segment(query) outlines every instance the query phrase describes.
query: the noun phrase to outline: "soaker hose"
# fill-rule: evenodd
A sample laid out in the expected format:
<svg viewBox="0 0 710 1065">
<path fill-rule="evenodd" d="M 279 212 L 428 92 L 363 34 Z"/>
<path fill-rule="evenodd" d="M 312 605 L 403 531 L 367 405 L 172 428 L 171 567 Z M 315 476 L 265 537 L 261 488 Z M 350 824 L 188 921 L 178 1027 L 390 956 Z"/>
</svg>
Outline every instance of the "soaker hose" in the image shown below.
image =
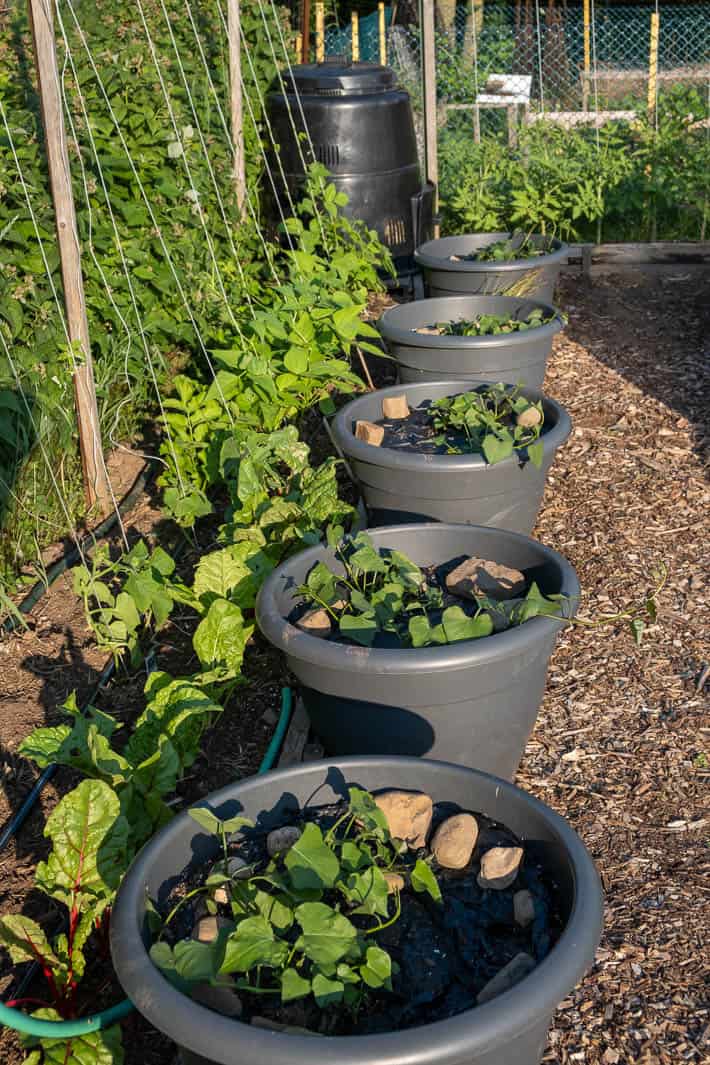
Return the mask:
<svg viewBox="0 0 710 1065">
<path fill-rule="evenodd" d="M 116 1023 L 133 1010 L 133 1004 L 127 999 L 120 1003 L 92 1016 L 70 1021 L 50 1021 L 32 1017 L 0 1002 L 0 1024 L 33 1037 L 46 1038 L 67 1039 L 80 1037 L 95 1031 L 104 1029 Z M 271 769 L 276 759 L 290 720 L 292 707 L 291 688 L 283 687 L 281 693 L 281 711 L 272 739 L 257 772 L 262 775 Z"/>
</svg>

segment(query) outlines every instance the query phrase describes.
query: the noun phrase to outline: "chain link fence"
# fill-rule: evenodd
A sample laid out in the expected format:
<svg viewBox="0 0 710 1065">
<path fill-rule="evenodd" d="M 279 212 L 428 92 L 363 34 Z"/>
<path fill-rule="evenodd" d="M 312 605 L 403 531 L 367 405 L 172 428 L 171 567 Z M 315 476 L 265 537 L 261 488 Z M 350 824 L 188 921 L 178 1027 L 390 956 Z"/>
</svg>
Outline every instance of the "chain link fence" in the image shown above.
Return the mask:
<svg viewBox="0 0 710 1065">
<path fill-rule="evenodd" d="M 471 0 L 466 4 L 437 3 L 436 61 L 437 67 L 437 96 L 440 110 L 473 108 L 478 101 L 481 111 L 509 105 L 504 97 L 521 98 L 533 112 L 546 111 L 630 110 L 645 105 L 648 85 L 653 4 L 603 6 L 590 2 L 586 31 L 583 5 L 536 5 L 527 0 L 511 3 Z M 658 90 L 677 84 L 710 86 L 710 2 L 691 4 L 661 4 L 658 44 Z M 416 100 L 420 94 L 420 28 L 416 23 L 391 25 L 391 8 L 386 8 L 387 58 Z M 359 20 L 360 59 L 377 62 L 380 54 L 377 11 Z M 326 53 L 352 56 L 352 34 L 349 26 L 327 32 Z"/>
</svg>

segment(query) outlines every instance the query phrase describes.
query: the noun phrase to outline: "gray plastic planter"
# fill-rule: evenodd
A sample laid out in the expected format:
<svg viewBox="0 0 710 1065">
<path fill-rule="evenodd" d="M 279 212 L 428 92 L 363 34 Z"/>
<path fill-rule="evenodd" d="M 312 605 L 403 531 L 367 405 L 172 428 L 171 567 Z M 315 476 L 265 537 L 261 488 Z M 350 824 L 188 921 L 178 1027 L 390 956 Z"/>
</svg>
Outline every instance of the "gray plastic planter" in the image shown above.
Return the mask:
<svg viewBox="0 0 710 1065">
<path fill-rule="evenodd" d="M 347 794 L 346 787 L 356 785 L 372 791 L 395 788 L 425 791 L 435 800 L 457 804 L 461 809 L 481 812 L 513 829 L 559 886 L 561 911 L 567 922 L 559 939 L 545 960 L 512 989 L 489 1002 L 448 1019 L 399 1032 L 363 1036 L 312 1037 L 260 1029 L 220 1015 L 191 1000 L 173 987 L 151 963 L 147 948 L 150 941 L 146 917 L 146 896 L 162 899 L 190 863 L 204 864 L 217 856 L 215 839 L 207 835 L 183 812 L 144 846 L 123 880 L 111 917 L 111 949 L 120 985 L 146 1019 L 179 1045 L 184 1065 L 362 1065 L 536 1065 L 541 1061 L 553 1012 L 591 966 L 601 933 L 603 911 L 602 892 L 595 866 L 578 836 L 560 816 L 521 790 L 494 777 L 442 763 L 401 758 L 358 758 L 299 766 L 235 783 L 209 796 L 205 802 L 223 819 L 240 812 L 267 828 L 280 824 L 301 806 L 331 803 Z"/>
<path fill-rule="evenodd" d="M 564 321 L 558 311 L 548 304 L 505 296 L 455 296 L 417 301 L 389 308 L 376 323 L 389 351 L 397 361 L 399 379 L 403 382 L 426 380 L 458 379 L 476 383 L 491 381 L 525 385 L 541 389 L 554 335 L 564 327 Z M 554 320 L 537 328 L 509 334 L 467 337 L 416 333 L 417 328 L 435 323 L 470 320 L 481 314 L 505 315 L 518 320 L 525 319 L 536 308 L 542 308 L 545 316 L 555 315 Z"/>
<path fill-rule="evenodd" d="M 435 455 L 375 446 L 355 438 L 355 425 L 358 420 L 379 421 L 382 417 L 382 400 L 389 396 L 405 394 L 411 410 L 437 398 L 460 394 L 468 389 L 461 381 L 439 381 L 393 386 L 363 395 L 342 408 L 333 423 L 333 434 L 339 448 L 346 457 L 363 494 L 372 526 L 431 520 L 486 525 L 528 534 L 533 528 L 542 499 L 545 480 L 556 450 L 570 435 L 571 421 L 563 406 L 534 389 L 524 389 L 523 394 L 536 401 L 542 400 L 545 419 L 542 466 L 538 469 L 529 460 L 522 464 L 516 455 L 490 466 L 481 455 Z"/>
<path fill-rule="evenodd" d="M 343 571 L 330 548 L 319 546 L 303 551 L 277 568 L 262 586 L 256 606 L 258 626 L 269 641 L 285 653 L 288 666 L 300 683 L 303 699 L 315 731 L 329 754 L 419 755 L 454 762 L 512 779 L 533 727 L 544 691 L 548 663 L 562 620 L 539 617 L 507 631 L 476 640 L 415 649 L 364 648 L 327 640 L 305 633 L 287 620 L 299 599 L 296 590 L 316 562 L 322 560 L 332 569 Z M 376 547 L 399 549 L 421 566 L 438 565 L 460 557 L 476 556 L 514 567 L 536 580 L 543 593 L 579 597 L 580 587 L 574 570 L 562 556 L 530 538 L 503 531 L 472 526 L 419 524 L 367 530 Z"/>
<path fill-rule="evenodd" d="M 466 294 L 505 294 L 551 302 L 560 269 L 568 256 L 568 246 L 557 240 L 550 241 L 552 251 L 533 259 L 520 259 L 501 262 L 451 261 L 451 255 L 467 255 L 495 242 L 510 238 L 511 233 L 491 233 L 458 235 L 425 242 L 415 252 L 415 261 L 423 272 L 427 293 L 431 297 Z M 537 234 L 531 239 L 539 245 L 547 239 Z"/>
</svg>

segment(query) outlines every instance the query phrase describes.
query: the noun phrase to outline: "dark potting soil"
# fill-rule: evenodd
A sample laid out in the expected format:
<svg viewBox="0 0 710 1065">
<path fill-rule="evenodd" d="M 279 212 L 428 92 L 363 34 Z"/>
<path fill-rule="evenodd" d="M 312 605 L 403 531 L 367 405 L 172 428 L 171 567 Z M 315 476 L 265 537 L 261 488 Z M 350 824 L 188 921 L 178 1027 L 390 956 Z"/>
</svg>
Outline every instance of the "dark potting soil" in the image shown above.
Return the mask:
<svg viewBox="0 0 710 1065">
<path fill-rule="evenodd" d="M 373 423 L 384 428 L 384 436 L 380 447 L 392 450 L 428 454 L 443 455 L 454 453 L 463 455 L 472 454 L 467 439 L 463 434 L 451 432 L 443 434 L 431 425 L 431 401 L 427 400 L 418 407 L 411 409 L 407 418 L 389 419 L 382 418 Z M 543 424 L 542 437 L 546 432 Z M 514 424 L 511 419 L 510 428 Z"/>
<path fill-rule="evenodd" d="M 438 625 L 441 621 L 444 610 L 452 606 L 457 606 L 469 617 L 473 618 L 480 611 L 480 604 L 471 599 L 453 594 L 446 585 L 446 578 L 451 572 L 468 559 L 469 555 L 463 554 L 440 564 L 420 567 L 427 585 L 440 590 L 442 594 L 441 606 L 427 608 L 427 615 L 432 626 Z M 376 649 L 402 649 L 402 644 L 396 633 L 378 630 L 371 646 Z M 314 603 L 304 599 L 294 607 L 286 619 L 295 626 L 304 616 L 314 608 Z M 323 640 L 355 647 L 356 642 L 343 635 L 337 626 L 333 626 L 329 635 L 319 637 Z M 347 588 L 342 585 L 343 599 L 349 594 Z M 523 595 L 529 591 L 527 587 Z M 418 649 L 408 648 L 413 651 Z"/>
<path fill-rule="evenodd" d="M 479 991 L 520 952 L 528 953 L 539 965 L 560 937 L 566 919 L 557 906 L 559 889 L 536 855 L 534 843 L 526 845 L 511 830 L 480 813 L 474 812 L 480 830 L 469 866 L 456 872 L 433 865 L 443 898 L 441 904 L 407 886 L 401 892 L 401 914 L 397 921 L 373 937 L 373 943 L 387 950 L 399 971 L 392 977 L 392 990 L 369 991 L 366 1003 L 356 1015 L 342 1004 L 321 1009 L 310 996 L 284 1005 L 268 996 L 239 991 L 244 1024 L 257 1017 L 275 1024 L 305 1028 L 323 1035 L 362 1035 L 407 1029 L 451 1017 L 476 1006 Z M 515 881 L 506 889 L 482 889 L 477 882 L 481 857 L 487 850 L 499 845 L 524 847 L 524 855 Z M 230 844 L 230 853 L 258 867 L 267 864 L 266 833 L 249 829 Z M 189 867 L 159 908 L 164 918 L 179 899 L 204 881 L 209 869 Z M 189 936 L 200 914 L 191 902 L 184 904 L 163 937 L 171 944 Z M 317 823 L 325 833 L 346 809 L 344 804 L 308 808 L 301 812 L 300 821 Z M 514 921 L 514 894 L 526 888 L 534 900 L 534 920 L 524 928 Z M 453 803 L 435 803 L 431 834 L 443 820 L 462 810 Z M 429 853 L 426 847 L 403 855 L 404 874 Z M 343 911 L 357 928 L 366 929 L 379 919 Z M 323 901 L 334 906 L 341 900 L 335 892 L 326 892 Z M 232 917 L 228 905 L 218 907 L 221 916 Z M 294 824 L 299 818 L 292 815 L 284 824 Z M 295 940 L 299 930 L 295 928 L 288 934 Z"/>
</svg>

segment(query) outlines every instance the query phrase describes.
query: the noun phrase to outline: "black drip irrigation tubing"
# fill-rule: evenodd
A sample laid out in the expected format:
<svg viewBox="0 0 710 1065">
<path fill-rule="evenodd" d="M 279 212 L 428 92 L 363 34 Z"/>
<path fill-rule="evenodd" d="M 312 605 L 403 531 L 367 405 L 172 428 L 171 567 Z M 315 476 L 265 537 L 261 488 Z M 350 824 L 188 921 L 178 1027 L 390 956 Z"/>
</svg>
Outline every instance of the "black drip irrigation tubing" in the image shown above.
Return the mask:
<svg viewBox="0 0 710 1065">
<path fill-rule="evenodd" d="M 131 488 L 117 508 L 70 550 L 47 569 L 45 578 L 36 582 L 17 608 L 18 614 L 13 613 L 6 616 L 0 624 L 0 636 L 10 634 L 17 630 L 22 624 L 19 614 L 28 614 L 60 576 L 79 561 L 83 553 L 91 548 L 97 540 L 107 535 L 118 521 L 118 517 L 130 510 L 157 469 L 156 465 L 153 461 L 146 463 L 136 478 Z"/>
</svg>

